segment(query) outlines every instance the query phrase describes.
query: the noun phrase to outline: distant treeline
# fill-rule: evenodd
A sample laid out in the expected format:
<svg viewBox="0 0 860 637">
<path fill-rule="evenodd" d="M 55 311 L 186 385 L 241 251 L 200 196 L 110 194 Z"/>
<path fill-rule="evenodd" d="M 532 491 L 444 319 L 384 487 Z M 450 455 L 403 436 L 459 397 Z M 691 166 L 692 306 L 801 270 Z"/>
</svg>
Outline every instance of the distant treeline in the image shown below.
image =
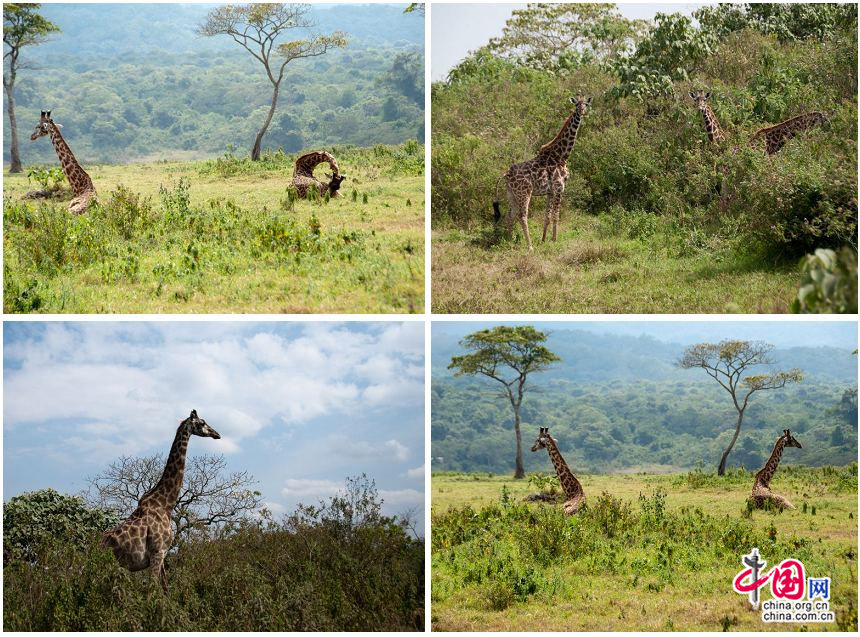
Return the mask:
<svg viewBox="0 0 860 637">
<path fill-rule="evenodd" d="M 22 70 L 16 86 L 16 108 L 24 164 L 51 162 L 56 158 L 50 144 L 26 140 L 41 110 L 51 110 L 56 121 L 64 126 L 63 133 L 80 161 L 120 163 L 140 159 L 212 157 L 234 146 L 238 153 L 250 148 L 267 110 L 272 91 L 261 65 L 228 38 L 199 38 L 192 31 L 205 16 L 208 7 L 184 5 L 43 6 L 43 13 L 63 30 L 48 43 L 25 52 L 37 68 Z M 317 58 L 295 61 L 289 65 L 272 125 L 264 141 L 264 147 L 292 152 L 314 146 L 396 144 L 424 137 L 424 86 L 423 23 L 417 15 L 402 15 L 403 7 L 379 5 L 372 7 L 317 8 L 313 13 L 319 33 L 339 29 L 348 33 L 349 46 Z M 107 33 L 109 46 L 98 35 Z M 8 144 L 3 156 L 8 161 Z"/>
</svg>

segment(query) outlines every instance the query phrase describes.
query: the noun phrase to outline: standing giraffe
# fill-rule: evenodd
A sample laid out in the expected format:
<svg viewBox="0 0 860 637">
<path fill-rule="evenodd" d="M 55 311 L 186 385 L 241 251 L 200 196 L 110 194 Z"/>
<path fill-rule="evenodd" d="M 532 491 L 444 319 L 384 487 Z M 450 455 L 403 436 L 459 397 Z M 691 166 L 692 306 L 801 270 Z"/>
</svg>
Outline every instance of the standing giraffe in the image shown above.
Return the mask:
<svg viewBox="0 0 860 637">
<path fill-rule="evenodd" d="M 581 484 L 569 469 L 558 448 L 557 443 L 548 433 L 548 428 L 542 427 L 536 440 L 531 449 L 533 453 L 546 447 L 550 459 L 554 466 L 566 498 L 563 508 L 567 515 L 573 515 L 577 513 L 585 499 L 585 495 Z"/>
<path fill-rule="evenodd" d="M 329 153 L 325 151 L 314 151 L 300 156 L 296 161 L 292 180 L 292 184 L 295 188 L 300 198 L 306 198 L 308 188 L 316 188 L 322 196 L 327 190 L 333 198 L 339 196 L 339 188 L 346 175 L 340 174 L 336 159 Z M 329 183 L 325 184 L 313 176 L 314 167 L 323 162 L 327 162 L 333 173 L 325 175 L 329 178 Z"/>
<path fill-rule="evenodd" d="M 710 91 L 706 92 L 701 89 L 689 93 L 697 108 L 702 114 L 708 138 L 711 143 L 718 144 L 725 141 L 725 137 L 714 113 L 707 101 L 711 95 Z"/>
<path fill-rule="evenodd" d="M 32 141 L 49 134 L 65 175 L 72 189 L 74 196 L 69 205 L 69 211 L 75 214 L 83 214 L 96 194 L 96 190 L 90 177 L 77 161 L 60 132 L 60 125 L 54 123 L 51 117 L 51 111 L 42 112 L 39 123 L 31 136 Z"/>
<path fill-rule="evenodd" d="M 828 122 L 827 116 L 818 111 L 814 111 L 794 117 L 776 125 L 760 129 L 750 139 L 750 143 L 754 143 L 763 138 L 765 142 L 766 154 L 771 155 L 777 152 L 784 146 L 786 142 L 800 133 L 813 127 Z"/>
<path fill-rule="evenodd" d="M 574 111 L 566 120 L 555 138 L 543 146 L 535 157 L 524 162 L 513 164 L 506 173 L 501 176 L 496 184 L 496 197 L 493 203 L 495 220 L 498 222 L 501 216 L 497 194 L 500 181 L 505 180 L 510 209 L 506 221 L 508 235 L 512 233 L 514 216 L 519 218 L 530 251 L 533 250 L 528 227 L 528 214 L 531 197 L 548 195 L 542 240 L 545 242 L 549 224 L 552 220 L 552 239 L 556 242 L 562 196 L 569 173 L 566 163 L 574 147 L 579 127 L 587 108 L 591 104 L 592 98 L 582 96 L 570 97 L 570 101 L 574 106 Z"/>
<path fill-rule="evenodd" d="M 757 508 L 763 508 L 768 500 L 781 509 L 794 509 L 795 507 L 784 497 L 774 493 L 770 489 L 770 482 L 778 467 L 784 448 L 789 447 L 802 448 L 800 443 L 792 436 L 789 430 L 785 429 L 783 434 L 776 441 L 772 453 L 765 465 L 756 475 L 750 498 Z"/>
<path fill-rule="evenodd" d="M 131 571 L 138 571 L 149 568 L 153 577 L 158 577 L 165 594 L 168 589 L 164 561 L 165 556 L 172 543 L 174 535 L 171 515 L 180 493 L 183 480 L 187 448 L 190 436 L 194 435 L 219 439 L 220 435 L 192 410 L 190 416 L 179 424 L 161 480 L 142 497 L 137 508 L 129 518 L 103 535 L 101 546 L 112 549 L 120 565 Z"/>
</svg>

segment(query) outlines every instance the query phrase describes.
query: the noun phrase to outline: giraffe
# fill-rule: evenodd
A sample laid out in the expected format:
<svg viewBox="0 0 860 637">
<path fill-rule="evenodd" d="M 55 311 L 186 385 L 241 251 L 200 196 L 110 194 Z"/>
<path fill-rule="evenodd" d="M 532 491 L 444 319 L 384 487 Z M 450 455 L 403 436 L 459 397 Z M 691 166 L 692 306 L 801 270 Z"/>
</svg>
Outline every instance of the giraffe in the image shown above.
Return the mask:
<svg viewBox="0 0 860 637">
<path fill-rule="evenodd" d="M 789 430 L 785 429 L 782 435 L 777 438 L 771 455 L 765 465 L 756 475 L 750 498 L 756 508 L 763 508 L 768 500 L 781 509 L 794 509 L 795 507 L 784 497 L 774 493 L 770 489 L 770 482 L 778 467 L 784 448 L 789 447 L 802 448 L 800 443 L 792 436 Z"/>
<path fill-rule="evenodd" d="M 295 188 L 300 198 L 306 198 L 308 188 L 316 187 L 322 196 L 328 191 L 333 198 L 339 196 L 339 189 L 346 176 L 340 173 L 336 159 L 326 151 L 314 151 L 300 156 L 296 161 L 292 180 L 292 184 Z M 319 164 L 327 161 L 333 173 L 325 175 L 329 180 L 328 184 L 322 182 L 315 178 L 313 174 L 314 168 Z"/>
<path fill-rule="evenodd" d="M 813 111 L 808 113 L 794 117 L 776 125 L 760 129 L 750 139 L 750 143 L 756 143 L 763 138 L 765 142 L 766 154 L 771 155 L 777 152 L 784 146 L 786 142 L 800 133 L 813 127 L 828 122 L 828 118 L 822 113 L 818 111 Z"/>
<path fill-rule="evenodd" d="M 192 410 L 189 417 L 180 423 L 162 476 L 158 483 L 142 497 L 137 508 L 128 519 L 103 534 L 101 546 L 112 549 L 119 564 L 131 571 L 139 571 L 149 568 L 152 576 L 158 578 L 165 593 L 168 589 L 164 558 L 174 539 L 171 514 L 181 491 L 188 443 L 191 435 L 220 439 L 220 435 Z"/>
<path fill-rule="evenodd" d="M 32 141 L 49 134 L 65 175 L 72 189 L 74 196 L 69 205 L 69 211 L 75 214 L 82 214 L 86 211 L 92 200 L 96 195 L 96 191 L 90 177 L 77 161 L 68 145 L 61 135 L 60 130 L 61 125 L 55 124 L 51 118 L 51 111 L 42 111 L 39 123 L 31 136 Z"/>
<path fill-rule="evenodd" d="M 498 198 L 498 186 L 504 179 L 510 208 L 506 220 L 507 231 L 510 236 L 513 229 L 514 215 L 519 218 L 528 246 L 529 252 L 533 250 L 528 227 L 528 214 L 531 197 L 546 195 L 548 198 L 542 238 L 542 242 L 546 241 L 548 225 L 552 222 L 552 239 L 556 242 L 562 197 L 569 172 L 566 163 L 574 147 L 579 126 L 593 98 L 579 95 L 569 98 L 575 110 L 568 116 L 558 134 L 547 144 L 543 145 L 535 157 L 524 162 L 514 164 L 497 180 L 493 205 L 495 221 L 499 221 L 501 217 Z"/>
<path fill-rule="evenodd" d="M 550 459 L 554 466 L 566 498 L 563 504 L 564 512 L 568 515 L 573 515 L 578 512 L 585 499 L 585 495 L 581 484 L 569 469 L 558 448 L 557 441 L 550 436 L 546 427 L 542 427 L 536 440 L 531 449 L 533 453 L 546 447 Z"/>
<path fill-rule="evenodd" d="M 725 136 L 713 111 L 707 101 L 711 95 L 710 91 L 706 92 L 700 88 L 698 91 L 691 91 L 689 94 L 694 101 L 697 108 L 702 114 L 709 142 L 713 144 L 719 144 L 725 141 Z"/>
</svg>

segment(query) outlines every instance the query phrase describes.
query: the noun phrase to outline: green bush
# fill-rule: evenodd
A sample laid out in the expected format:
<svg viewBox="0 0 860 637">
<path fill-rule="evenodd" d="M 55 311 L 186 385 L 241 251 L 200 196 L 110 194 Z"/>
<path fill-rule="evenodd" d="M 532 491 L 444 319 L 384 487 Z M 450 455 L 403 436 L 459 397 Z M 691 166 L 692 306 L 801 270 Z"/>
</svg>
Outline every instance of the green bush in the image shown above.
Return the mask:
<svg viewBox="0 0 860 637">
<path fill-rule="evenodd" d="M 793 313 L 839 313 L 856 314 L 858 309 L 857 296 L 857 254 L 855 250 L 846 247 L 837 252 L 825 249 L 817 249 L 813 255 L 808 255 L 801 261 L 802 277 L 801 285 L 796 298 L 791 307 Z"/>
<path fill-rule="evenodd" d="M 363 478 L 351 481 L 346 493 L 316 507 L 300 506 L 296 513 L 278 523 L 266 515 L 243 523 L 212 538 L 184 542 L 166 560 L 170 590 L 166 596 L 147 572 L 132 573 L 120 568 L 110 551 L 99 548 L 97 534 L 86 535 L 86 542 L 71 544 L 62 536 L 41 543 L 37 552 L 38 569 L 16 558 L 4 564 L 4 630 L 84 631 L 178 630 L 193 631 L 416 631 L 424 629 L 424 542 L 408 536 L 402 523 L 379 512 L 381 502 L 372 483 Z"/>
</svg>

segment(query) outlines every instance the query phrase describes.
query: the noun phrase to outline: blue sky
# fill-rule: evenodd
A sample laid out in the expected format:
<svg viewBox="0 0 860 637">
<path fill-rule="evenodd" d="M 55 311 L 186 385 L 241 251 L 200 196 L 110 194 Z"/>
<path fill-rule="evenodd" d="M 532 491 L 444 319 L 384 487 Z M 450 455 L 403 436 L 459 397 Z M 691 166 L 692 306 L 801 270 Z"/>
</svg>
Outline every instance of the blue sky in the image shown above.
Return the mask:
<svg viewBox="0 0 860 637">
<path fill-rule="evenodd" d="M 388 514 L 417 509 L 418 528 L 423 528 L 424 486 L 424 324 L 412 322 L 357 323 L 133 322 L 5 322 L 4 327 L 4 500 L 25 491 L 49 487 L 71 494 L 83 490 L 87 476 L 94 476 L 120 455 L 167 454 L 179 423 L 193 409 L 223 436 L 220 440 L 193 437 L 188 454 L 224 453 L 230 471 L 246 470 L 256 477 L 267 506 L 278 514 L 292 511 L 297 502 L 313 504 L 341 490 L 345 477 L 366 473 L 375 480 Z"/>
<path fill-rule="evenodd" d="M 434 3 L 431 8 L 432 46 L 431 75 L 432 82 L 444 80 L 450 70 L 460 62 L 470 52 L 488 43 L 490 38 L 501 35 L 505 23 L 514 10 L 526 8 L 526 3 Z M 618 4 L 617 8 L 622 15 L 630 19 L 651 19 L 658 13 L 671 13 L 678 12 L 688 15 L 704 3 L 650 4 Z"/>
<path fill-rule="evenodd" d="M 770 321 L 619 321 L 615 320 L 601 322 L 560 320 L 556 321 L 491 321 L 465 322 L 436 322 L 433 326 L 433 333 L 439 331 L 458 336 L 499 325 L 528 324 L 549 332 L 567 329 L 588 331 L 600 334 L 635 336 L 646 335 L 667 343 L 677 343 L 685 346 L 700 342 L 717 341 L 724 339 L 763 340 L 779 348 L 827 346 L 853 350 L 857 348 L 858 330 L 856 321 L 804 321 L 792 320 Z"/>
</svg>

